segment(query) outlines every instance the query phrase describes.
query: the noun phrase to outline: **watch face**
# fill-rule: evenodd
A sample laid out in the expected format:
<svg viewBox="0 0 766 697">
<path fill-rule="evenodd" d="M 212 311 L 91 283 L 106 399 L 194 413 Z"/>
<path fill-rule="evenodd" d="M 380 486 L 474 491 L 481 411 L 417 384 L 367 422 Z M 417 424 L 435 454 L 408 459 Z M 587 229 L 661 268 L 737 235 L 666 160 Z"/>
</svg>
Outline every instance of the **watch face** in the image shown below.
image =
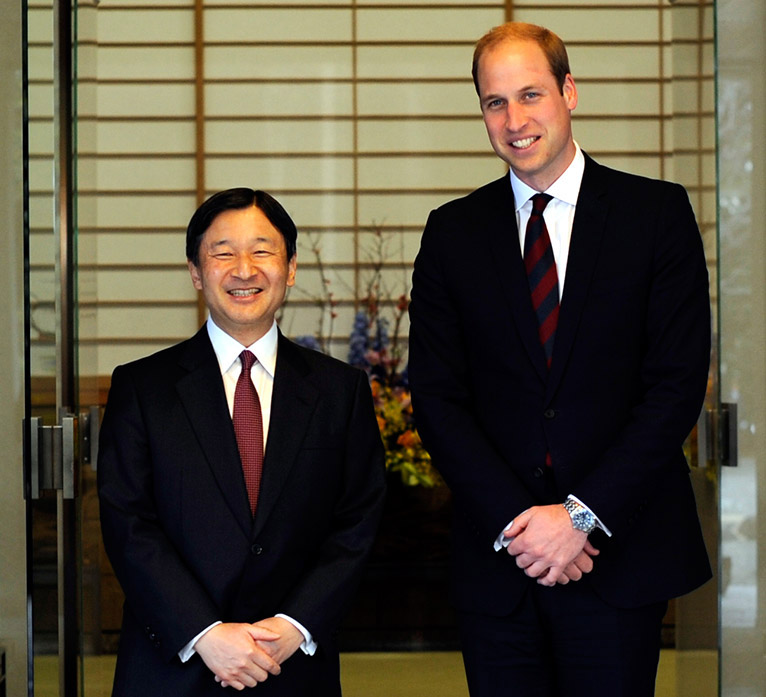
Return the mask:
<svg viewBox="0 0 766 697">
<path fill-rule="evenodd" d="M 576 528 L 582 531 L 591 532 L 595 524 L 593 515 L 586 511 L 580 510 L 575 513 L 572 517 L 573 523 Z"/>
</svg>

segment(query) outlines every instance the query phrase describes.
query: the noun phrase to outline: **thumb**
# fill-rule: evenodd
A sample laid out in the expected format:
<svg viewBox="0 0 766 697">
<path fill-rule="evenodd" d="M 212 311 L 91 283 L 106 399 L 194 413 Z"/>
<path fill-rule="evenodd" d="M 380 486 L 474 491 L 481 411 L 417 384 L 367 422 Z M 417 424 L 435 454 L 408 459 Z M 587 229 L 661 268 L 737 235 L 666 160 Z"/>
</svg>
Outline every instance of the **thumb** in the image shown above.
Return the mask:
<svg viewBox="0 0 766 697">
<path fill-rule="evenodd" d="M 527 509 L 513 519 L 508 529 L 504 532 L 504 536 L 508 538 L 516 536 L 525 529 L 528 524 L 532 514 L 532 509 Z"/>
<path fill-rule="evenodd" d="M 274 641 L 280 638 L 279 634 L 261 625 L 254 624 L 248 626 L 248 632 L 253 639 L 257 641 Z"/>
</svg>

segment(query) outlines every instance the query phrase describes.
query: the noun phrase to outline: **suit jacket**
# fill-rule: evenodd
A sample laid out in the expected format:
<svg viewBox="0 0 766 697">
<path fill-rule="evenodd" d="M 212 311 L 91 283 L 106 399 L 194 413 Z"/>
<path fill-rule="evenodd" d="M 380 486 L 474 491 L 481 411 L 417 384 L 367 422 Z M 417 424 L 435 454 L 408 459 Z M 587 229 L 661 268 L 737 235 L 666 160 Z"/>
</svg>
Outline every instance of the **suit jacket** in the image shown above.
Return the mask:
<svg viewBox="0 0 766 697">
<path fill-rule="evenodd" d="M 576 210 L 551 368 L 547 370 L 520 250 L 512 189 L 508 175 L 432 212 L 425 228 L 413 278 L 409 370 L 416 419 L 423 441 L 453 492 L 457 511 L 454 533 L 454 599 L 460 609 L 503 615 L 513 607 L 528 580 L 509 555 L 493 551 L 493 541 L 512 518 L 533 505 L 561 502 L 571 493 L 587 504 L 613 533 L 612 539 L 597 531 L 593 543 L 602 550 L 587 580 L 605 600 L 620 607 L 635 607 L 687 593 L 711 576 L 682 445 L 698 417 L 706 389 L 710 349 L 708 279 L 700 236 L 686 192 L 681 186 L 622 173 L 604 167 L 587 158 Z M 545 491 L 545 453 L 551 454 L 557 491 L 553 498 Z"/>
<path fill-rule="evenodd" d="M 258 695 L 339 694 L 338 656 L 333 637 L 358 578 L 378 525 L 384 493 L 383 452 L 365 373 L 321 354 L 297 346 L 280 335 L 272 403 L 271 423 L 256 518 L 251 516 L 236 442 L 219 367 L 205 326 L 194 337 L 178 345 L 115 369 L 100 435 L 98 478 L 104 544 L 126 597 L 113 695 L 136 697 L 219 694 L 221 689 L 198 655 L 182 665 L 176 653 L 214 621 L 253 622 L 281 612 L 304 624 L 319 644 L 317 655 L 308 658 L 300 650 L 284 664 L 282 673 L 258 686 Z"/>
</svg>

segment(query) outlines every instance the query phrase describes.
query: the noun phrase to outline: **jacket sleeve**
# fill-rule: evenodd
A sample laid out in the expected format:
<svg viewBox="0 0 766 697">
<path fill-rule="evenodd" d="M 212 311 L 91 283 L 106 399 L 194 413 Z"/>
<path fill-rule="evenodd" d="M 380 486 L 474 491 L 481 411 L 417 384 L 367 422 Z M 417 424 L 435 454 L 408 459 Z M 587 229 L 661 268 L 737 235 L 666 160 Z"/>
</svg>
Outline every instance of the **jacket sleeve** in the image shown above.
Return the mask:
<svg viewBox="0 0 766 697">
<path fill-rule="evenodd" d="M 351 388 L 353 392 L 342 429 L 344 443 L 340 473 L 340 485 L 328 520 L 307 521 L 325 532 L 318 536 L 318 548 L 305 550 L 305 554 L 313 556 L 313 561 L 304 570 L 281 604 L 280 611 L 298 621 L 309 630 L 319 646 L 328 643 L 338 627 L 360 580 L 364 566 L 372 548 L 383 510 L 385 490 L 383 447 L 374 411 L 371 392 L 367 377 L 362 371 L 354 370 L 356 378 Z"/>
<path fill-rule="evenodd" d="M 687 194 L 680 185 L 664 183 L 655 191 L 656 225 L 644 232 L 653 245 L 644 316 L 635 319 L 642 322 L 642 342 L 636 394 L 626 419 L 597 456 L 590 472 L 571 492 L 590 506 L 618 538 L 629 525 L 634 513 L 663 491 L 665 483 L 687 472 L 680 448 L 699 416 L 707 385 L 711 343 L 709 285 L 702 241 Z"/>
<path fill-rule="evenodd" d="M 108 400 L 100 433 L 98 469 L 98 483 L 102 532 L 107 553 L 126 597 L 126 612 L 131 612 L 145 630 L 146 637 L 161 653 L 165 660 L 170 660 L 194 637 L 207 626 L 220 619 L 220 610 L 185 563 L 164 531 L 157 502 L 153 455 L 146 420 L 129 367 L 121 366 L 114 371 Z"/>
<path fill-rule="evenodd" d="M 535 503 L 535 499 L 489 439 L 477 416 L 469 374 L 468 340 L 450 279 L 458 272 L 451 247 L 463 243 L 471 236 L 467 233 L 455 234 L 442 209 L 431 212 L 423 234 L 420 250 L 415 262 L 410 317 L 409 372 L 415 418 L 419 432 L 436 465 L 483 543 L 490 549 L 498 535 L 514 517 Z"/>
</svg>

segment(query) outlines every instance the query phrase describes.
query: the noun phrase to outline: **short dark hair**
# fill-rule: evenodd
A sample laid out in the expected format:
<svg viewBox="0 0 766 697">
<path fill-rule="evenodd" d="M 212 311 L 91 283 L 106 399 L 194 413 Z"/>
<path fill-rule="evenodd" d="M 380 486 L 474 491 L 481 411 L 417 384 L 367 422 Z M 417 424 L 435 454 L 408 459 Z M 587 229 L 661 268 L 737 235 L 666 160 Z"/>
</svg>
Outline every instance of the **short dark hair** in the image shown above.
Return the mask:
<svg viewBox="0 0 766 697">
<path fill-rule="evenodd" d="M 502 43 L 516 41 L 532 41 L 540 47 L 547 59 L 551 70 L 562 94 L 566 76 L 571 73 L 565 44 L 558 35 L 546 28 L 532 24 L 520 22 L 508 22 L 489 30 L 476 44 L 473 56 L 472 75 L 476 92 L 480 96 L 478 77 L 479 62 L 484 53 Z"/>
<path fill-rule="evenodd" d="M 240 187 L 226 190 L 213 194 L 194 213 L 188 225 L 186 235 L 186 256 L 195 266 L 199 267 L 199 250 L 202 237 L 218 215 L 228 210 L 239 210 L 254 206 L 261 210 L 274 227 L 282 234 L 286 247 L 288 261 L 295 256 L 297 248 L 297 229 L 291 217 L 277 200 L 265 191 Z"/>
</svg>

